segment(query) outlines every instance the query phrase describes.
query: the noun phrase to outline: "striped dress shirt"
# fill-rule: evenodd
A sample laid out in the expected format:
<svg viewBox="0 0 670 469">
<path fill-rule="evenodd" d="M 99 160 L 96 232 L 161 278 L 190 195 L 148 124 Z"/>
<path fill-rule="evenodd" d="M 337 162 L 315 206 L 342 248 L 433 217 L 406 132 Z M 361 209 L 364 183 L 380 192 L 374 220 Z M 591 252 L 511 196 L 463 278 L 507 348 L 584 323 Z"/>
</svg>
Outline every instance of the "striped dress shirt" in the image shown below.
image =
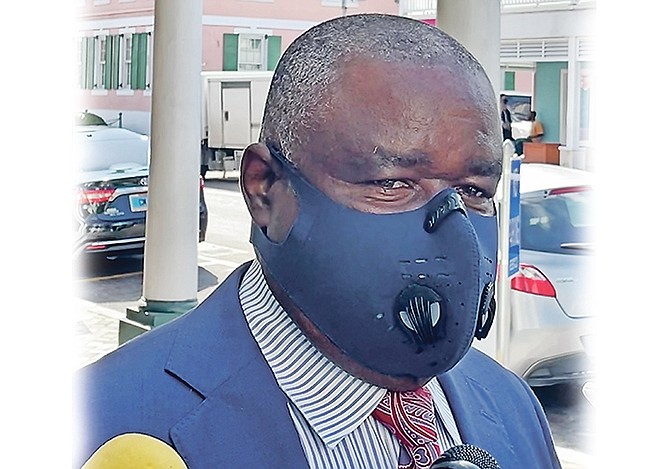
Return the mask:
<svg viewBox="0 0 670 469">
<path fill-rule="evenodd" d="M 279 386 L 288 398 L 288 408 L 301 442 L 307 460 L 311 469 L 397 469 L 401 448 L 399 442 L 388 429 L 370 415 L 386 393 L 384 389 L 363 381 L 345 372 L 316 349 L 290 318 L 272 294 L 266 282 L 258 261 L 254 260 L 242 281 L 239 292 L 240 302 L 251 331 L 274 375 Z M 438 440 L 442 451 L 462 442 L 449 405 L 440 385 L 434 377 L 426 386 L 432 393 L 436 411 Z"/>
</svg>

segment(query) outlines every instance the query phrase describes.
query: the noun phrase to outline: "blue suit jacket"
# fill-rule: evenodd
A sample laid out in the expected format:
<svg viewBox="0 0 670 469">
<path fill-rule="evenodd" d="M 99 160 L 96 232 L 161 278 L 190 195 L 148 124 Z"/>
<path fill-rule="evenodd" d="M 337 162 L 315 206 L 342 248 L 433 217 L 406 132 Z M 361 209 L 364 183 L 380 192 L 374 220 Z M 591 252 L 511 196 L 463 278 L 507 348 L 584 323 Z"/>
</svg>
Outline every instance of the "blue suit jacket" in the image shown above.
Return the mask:
<svg viewBox="0 0 670 469">
<path fill-rule="evenodd" d="M 75 467 L 80 467 L 97 448 L 114 436 L 125 433 L 143 433 L 155 436 L 173 446 L 191 469 L 236 468 L 308 468 L 298 435 L 287 410 L 287 399 L 278 386 L 247 326 L 238 300 L 238 287 L 246 265 L 239 268 L 197 308 L 182 317 L 142 335 L 77 373 L 77 383 L 82 386 L 79 402 L 83 407 L 83 421 L 79 430 L 81 444 L 75 453 Z M 545 416 L 529 387 L 520 379 L 477 350 L 471 349 L 456 367 L 439 377 L 464 442 L 484 448 L 496 458 L 502 469 L 559 468 Z"/>
</svg>

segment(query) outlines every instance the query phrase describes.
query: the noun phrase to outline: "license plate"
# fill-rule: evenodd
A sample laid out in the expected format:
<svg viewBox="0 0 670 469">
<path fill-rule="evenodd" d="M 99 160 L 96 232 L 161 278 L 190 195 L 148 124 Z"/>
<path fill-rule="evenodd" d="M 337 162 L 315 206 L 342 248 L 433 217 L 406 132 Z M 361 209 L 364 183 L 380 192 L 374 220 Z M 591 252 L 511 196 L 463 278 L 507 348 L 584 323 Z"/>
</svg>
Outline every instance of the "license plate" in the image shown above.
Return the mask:
<svg viewBox="0 0 670 469">
<path fill-rule="evenodd" d="M 135 212 L 139 212 L 146 211 L 147 209 L 148 198 L 146 194 L 131 194 L 129 197 L 131 211 Z"/>
</svg>

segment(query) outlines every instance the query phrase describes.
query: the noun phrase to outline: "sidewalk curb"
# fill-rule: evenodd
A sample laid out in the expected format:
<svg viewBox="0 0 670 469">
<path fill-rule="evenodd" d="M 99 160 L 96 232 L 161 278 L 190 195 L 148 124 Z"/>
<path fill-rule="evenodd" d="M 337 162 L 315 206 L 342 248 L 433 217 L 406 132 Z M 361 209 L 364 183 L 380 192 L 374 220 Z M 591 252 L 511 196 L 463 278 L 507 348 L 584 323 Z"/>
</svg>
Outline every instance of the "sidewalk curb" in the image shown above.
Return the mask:
<svg viewBox="0 0 670 469">
<path fill-rule="evenodd" d="M 120 319 L 125 318 L 125 313 L 120 312 L 113 309 L 102 306 L 96 303 L 78 298 L 75 298 L 75 303 L 78 307 L 80 312 L 89 312 L 101 315 L 111 319 Z"/>
</svg>

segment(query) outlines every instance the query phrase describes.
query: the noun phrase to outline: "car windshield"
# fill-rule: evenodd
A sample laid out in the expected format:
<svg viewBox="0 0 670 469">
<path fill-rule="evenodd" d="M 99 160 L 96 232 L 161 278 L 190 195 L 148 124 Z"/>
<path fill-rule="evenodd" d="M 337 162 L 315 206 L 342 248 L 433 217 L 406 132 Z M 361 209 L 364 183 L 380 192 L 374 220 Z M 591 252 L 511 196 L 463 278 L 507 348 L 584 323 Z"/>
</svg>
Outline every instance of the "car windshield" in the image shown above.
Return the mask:
<svg viewBox="0 0 670 469">
<path fill-rule="evenodd" d="M 589 213 L 592 205 L 592 191 L 584 188 L 577 188 L 565 190 L 545 191 L 539 193 L 529 194 L 521 199 L 521 249 L 566 254 L 585 254 L 592 246 L 592 218 Z"/>
</svg>

